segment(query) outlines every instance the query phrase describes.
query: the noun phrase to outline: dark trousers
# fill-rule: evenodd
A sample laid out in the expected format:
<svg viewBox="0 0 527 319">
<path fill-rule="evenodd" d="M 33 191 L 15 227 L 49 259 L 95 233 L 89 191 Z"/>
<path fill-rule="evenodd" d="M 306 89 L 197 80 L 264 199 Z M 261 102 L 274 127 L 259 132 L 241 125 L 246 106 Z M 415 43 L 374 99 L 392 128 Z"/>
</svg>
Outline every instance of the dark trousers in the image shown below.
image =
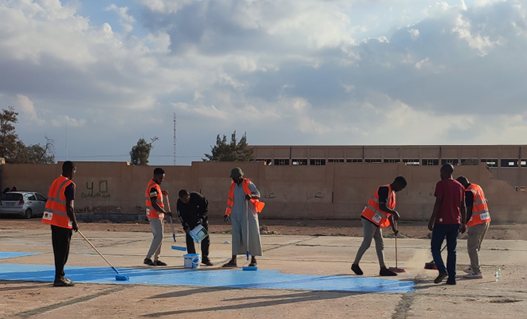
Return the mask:
<svg viewBox="0 0 527 319">
<path fill-rule="evenodd" d="M 435 224 L 432 232 L 431 247 L 432 255 L 437 268 L 440 274 L 448 274 L 448 278 L 451 280 L 455 280 L 456 272 L 456 254 L 457 238 L 459 233 L 460 225 L 458 224 L 450 224 L 446 225 L 440 224 Z M 447 242 L 447 266 L 445 267 L 441 254 L 441 247 L 445 238 Z"/>
<path fill-rule="evenodd" d="M 208 259 L 210 242 L 210 236 L 206 236 L 201 242 L 201 246 L 202 260 L 205 261 Z M 194 241 L 190 235 L 186 233 L 186 240 L 187 252 L 190 254 L 195 254 L 196 252 L 195 248 Z M 208 223 L 202 225 L 208 232 Z"/>
<path fill-rule="evenodd" d="M 52 225 L 51 224 L 52 236 L 52 243 L 54 255 L 55 267 L 55 280 L 59 280 L 65 276 L 64 267 L 68 259 L 69 254 L 72 231 L 71 229 L 64 228 Z"/>
</svg>

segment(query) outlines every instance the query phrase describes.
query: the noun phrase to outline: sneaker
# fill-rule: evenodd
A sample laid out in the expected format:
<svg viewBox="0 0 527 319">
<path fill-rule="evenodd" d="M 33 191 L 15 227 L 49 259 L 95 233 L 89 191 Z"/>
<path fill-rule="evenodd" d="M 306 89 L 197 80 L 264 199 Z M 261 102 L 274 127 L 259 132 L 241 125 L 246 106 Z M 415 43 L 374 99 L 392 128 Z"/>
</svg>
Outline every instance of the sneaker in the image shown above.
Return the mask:
<svg viewBox="0 0 527 319">
<path fill-rule="evenodd" d="M 456 285 L 456 280 L 454 279 L 448 279 L 446 282 L 446 284 L 451 285 Z"/>
<path fill-rule="evenodd" d="M 471 267 L 470 266 L 468 267 L 463 269 L 464 272 L 468 274 L 472 273 L 473 272 Z"/>
<path fill-rule="evenodd" d="M 379 275 L 382 276 L 397 276 L 397 273 L 394 272 L 384 267 L 385 268 L 381 268 L 380 271 Z"/>
<path fill-rule="evenodd" d="M 351 269 L 356 275 L 363 275 L 363 271 L 361 269 L 358 264 L 352 264 Z"/>
<path fill-rule="evenodd" d="M 201 263 L 207 266 L 213 266 L 213 263 L 209 260 L 211 259 L 205 259 L 204 261 L 203 259 Z"/>
<path fill-rule="evenodd" d="M 463 276 L 464 278 L 469 279 L 482 279 L 482 273 L 478 273 L 473 272 L 469 273 Z"/>
<path fill-rule="evenodd" d="M 53 286 L 56 287 L 69 287 L 74 286 L 74 283 L 70 280 L 66 278 L 62 278 L 58 280 L 56 280 L 54 281 Z"/>
<path fill-rule="evenodd" d="M 157 261 L 154 261 L 154 265 L 157 266 L 167 266 L 167 264 L 159 260 L 155 260 Z"/>
<path fill-rule="evenodd" d="M 439 274 L 434 281 L 434 283 L 438 284 L 439 283 L 443 281 L 443 280 L 449 275 L 445 273 L 443 274 Z"/>
<path fill-rule="evenodd" d="M 236 261 L 232 260 L 229 261 L 229 262 L 221 266 L 224 268 L 236 268 L 237 266 L 237 265 Z"/>
<path fill-rule="evenodd" d="M 149 258 L 145 258 L 143 263 L 147 265 L 154 266 L 155 266 L 155 263 Z"/>
</svg>

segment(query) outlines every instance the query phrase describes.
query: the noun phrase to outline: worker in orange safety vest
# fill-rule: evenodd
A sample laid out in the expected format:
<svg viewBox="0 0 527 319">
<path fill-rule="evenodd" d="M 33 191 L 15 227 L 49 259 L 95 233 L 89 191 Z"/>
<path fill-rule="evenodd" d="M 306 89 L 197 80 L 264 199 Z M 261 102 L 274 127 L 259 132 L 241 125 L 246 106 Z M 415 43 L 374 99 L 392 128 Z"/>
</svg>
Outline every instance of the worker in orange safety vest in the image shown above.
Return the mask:
<svg viewBox="0 0 527 319">
<path fill-rule="evenodd" d="M 53 286 L 60 287 L 74 286 L 73 282 L 65 277 L 64 267 L 68 259 L 69 254 L 72 231 L 78 232 L 78 227 L 74 210 L 74 202 L 76 186 L 72 179 L 76 171 L 75 163 L 67 161 L 62 164 L 62 175 L 55 179 L 50 188 L 48 193 L 48 197 L 43 215 L 42 222 L 51 225 L 52 239 L 55 267 L 55 278 Z"/>
<path fill-rule="evenodd" d="M 474 183 L 470 183 L 468 179 L 464 176 L 459 176 L 456 180 L 465 187 L 465 203 L 466 203 L 468 235 L 467 240 L 467 248 L 471 265 L 463 270 L 467 273 L 464 278 L 470 279 L 483 279 L 479 261 L 479 250 L 480 252 L 482 242 L 489 228 L 491 220 L 485 195 L 481 187 Z"/>
<path fill-rule="evenodd" d="M 165 214 L 172 217 L 172 213 L 165 210 L 165 206 L 163 201 L 163 197 L 168 195 L 168 191 L 162 191 L 160 185 L 163 181 L 165 177 L 165 171 L 161 168 L 154 168 L 153 179 L 149 181 L 145 192 L 146 214 L 152 229 L 153 237 L 151 245 L 143 263 L 147 265 L 156 266 L 166 266 L 167 264 L 159 260 L 161 249 L 164 229 L 163 220 Z"/>
<path fill-rule="evenodd" d="M 225 267 L 237 267 L 236 257 L 247 252 L 251 255 L 250 267 L 257 267 L 257 261 L 255 256 L 262 256 L 262 249 L 260 237 L 259 223 L 257 214 L 261 212 L 265 204 L 259 201 L 260 197 L 260 193 L 254 184 L 249 179 L 244 178 L 244 174 L 241 168 L 237 167 L 231 170 L 231 175 L 232 181 L 227 203 L 227 208 L 224 217 L 225 222 L 231 220 L 232 228 L 232 257 L 230 261 L 222 266 Z"/>
<path fill-rule="evenodd" d="M 397 176 L 392 184 L 380 186 L 368 202 L 361 215 L 361 219 L 363 227 L 363 241 L 357 253 L 351 268 L 354 273 L 358 275 L 363 275 L 363 272 L 359 266 L 359 263 L 363 255 L 370 246 L 373 237 L 375 241 L 377 255 L 380 266 L 380 276 L 396 276 L 397 274 L 389 270 L 386 266 L 384 260 L 384 246 L 381 227 L 387 227 L 391 225 L 394 235 L 398 233 L 394 220 L 398 220 L 400 217 L 399 213 L 395 210 L 396 202 L 396 193 L 404 189 L 407 185 L 406 179 L 401 176 Z"/>
</svg>

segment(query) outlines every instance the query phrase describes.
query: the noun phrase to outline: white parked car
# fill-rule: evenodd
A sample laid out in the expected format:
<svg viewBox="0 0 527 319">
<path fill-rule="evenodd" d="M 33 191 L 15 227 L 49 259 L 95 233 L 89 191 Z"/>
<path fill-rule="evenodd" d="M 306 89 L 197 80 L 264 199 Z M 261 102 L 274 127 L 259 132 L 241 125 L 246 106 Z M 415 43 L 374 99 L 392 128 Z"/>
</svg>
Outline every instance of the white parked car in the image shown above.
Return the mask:
<svg viewBox="0 0 527 319">
<path fill-rule="evenodd" d="M 42 194 L 34 192 L 24 191 L 15 191 L 6 193 L 1 197 L 0 215 L 19 215 L 23 217 L 28 219 L 34 216 L 41 216 L 43 215 L 47 199 Z"/>
</svg>

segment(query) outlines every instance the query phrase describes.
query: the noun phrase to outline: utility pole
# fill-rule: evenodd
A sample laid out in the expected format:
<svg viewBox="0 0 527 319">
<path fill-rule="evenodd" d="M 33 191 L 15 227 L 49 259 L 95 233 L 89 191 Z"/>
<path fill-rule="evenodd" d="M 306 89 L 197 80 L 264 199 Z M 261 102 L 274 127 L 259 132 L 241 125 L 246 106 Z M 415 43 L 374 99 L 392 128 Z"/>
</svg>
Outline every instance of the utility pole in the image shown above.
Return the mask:
<svg viewBox="0 0 527 319">
<path fill-rule="evenodd" d="M 176 165 L 176 114 L 174 111 L 173 128 L 173 161 L 173 165 Z"/>
</svg>

